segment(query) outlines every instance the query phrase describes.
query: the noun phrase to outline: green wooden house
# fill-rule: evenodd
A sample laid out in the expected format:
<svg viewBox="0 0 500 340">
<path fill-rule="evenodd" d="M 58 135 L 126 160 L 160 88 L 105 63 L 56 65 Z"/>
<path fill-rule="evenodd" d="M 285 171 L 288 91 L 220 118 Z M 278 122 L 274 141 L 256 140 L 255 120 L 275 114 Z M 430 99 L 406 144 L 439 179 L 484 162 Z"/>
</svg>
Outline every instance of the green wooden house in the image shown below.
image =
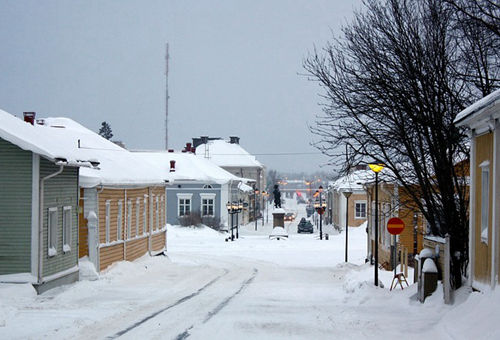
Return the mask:
<svg viewBox="0 0 500 340">
<path fill-rule="evenodd" d="M 0 282 L 9 283 L 32 283 L 39 294 L 54 287 L 77 281 L 79 273 L 78 262 L 78 207 L 79 195 L 78 186 L 79 170 L 80 166 L 93 167 L 98 162 L 83 159 L 58 136 L 45 127 L 35 124 L 34 113 L 24 113 L 24 120 L 13 116 L 0 109 Z"/>
</svg>

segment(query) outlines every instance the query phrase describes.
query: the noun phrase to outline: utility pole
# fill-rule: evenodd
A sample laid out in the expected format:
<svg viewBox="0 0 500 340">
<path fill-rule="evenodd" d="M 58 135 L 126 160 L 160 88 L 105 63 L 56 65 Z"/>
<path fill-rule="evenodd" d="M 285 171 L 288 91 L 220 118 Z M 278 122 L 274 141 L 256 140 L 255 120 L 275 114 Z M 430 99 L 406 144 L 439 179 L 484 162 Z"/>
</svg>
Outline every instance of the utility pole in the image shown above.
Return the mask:
<svg viewBox="0 0 500 340">
<path fill-rule="evenodd" d="M 169 45 L 167 42 L 166 47 L 166 52 L 165 56 L 166 64 L 165 72 L 166 78 L 166 98 L 165 115 L 166 113 L 165 122 L 165 149 L 168 150 L 168 105 L 169 99 L 168 84 L 169 64 L 169 58 L 170 60 L 169 53 Z"/>
</svg>

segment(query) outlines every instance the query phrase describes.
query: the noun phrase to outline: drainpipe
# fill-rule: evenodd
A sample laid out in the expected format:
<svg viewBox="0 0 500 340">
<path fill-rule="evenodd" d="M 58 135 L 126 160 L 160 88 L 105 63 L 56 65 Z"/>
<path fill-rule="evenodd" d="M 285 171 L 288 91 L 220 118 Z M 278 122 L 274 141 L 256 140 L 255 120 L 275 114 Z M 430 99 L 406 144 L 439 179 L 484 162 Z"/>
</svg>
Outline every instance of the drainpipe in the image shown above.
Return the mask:
<svg viewBox="0 0 500 340">
<path fill-rule="evenodd" d="M 62 173 L 64 166 L 61 164 L 59 170 L 40 179 L 39 202 L 39 230 L 38 246 L 39 250 L 38 259 L 38 284 L 43 284 L 43 222 L 44 200 L 44 181 L 51 178 L 56 176 Z"/>
</svg>

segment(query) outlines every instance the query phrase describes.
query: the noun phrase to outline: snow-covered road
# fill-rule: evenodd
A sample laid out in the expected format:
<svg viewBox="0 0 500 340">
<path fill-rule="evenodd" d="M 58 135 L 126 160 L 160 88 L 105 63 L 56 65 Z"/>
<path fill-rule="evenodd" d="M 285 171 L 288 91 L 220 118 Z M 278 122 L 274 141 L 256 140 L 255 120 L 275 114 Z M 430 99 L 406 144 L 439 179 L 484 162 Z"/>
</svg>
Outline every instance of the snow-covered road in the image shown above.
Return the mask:
<svg viewBox="0 0 500 340">
<path fill-rule="evenodd" d="M 247 225 L 240 230 L 240 238 L 233 242 L 224 242 L 227 236 L 206 228 L 191 228 L 169 227 L 167 256 L 145 257 L 133 262 L 117 263 L 93 280 L 86 280 L 47 292 L 37 297 L 31 285 L 0 285 L 0 339 L 273 339 L 380 339 L 398 337 L 410 339 L 430 338 L 451 339 L 468 339 L 472 334 L 479 339 L 477 331 L 465 331 L 466 327 L 481 324 L 481 330 L 492 339 L 499 334 L 493 322 L 487 320 L 487 315 L 497 315 L 484 307 L 486 300 L 474 293 L 464 304 L 459 304 L 469 295 L 463 291 L 454 295 L 457 302 L 454 306 L 443 305 L 440 289 L 423 304 L 415 300 L 416 289 L 409 274 L 410 288 L 389 290 L 394 273 L 380 271 L 379 276 L 386 288 L 375 287 L 373 283 L 373 266 L 365 264 L 366 250 L 366 234 L 364 228 L 349 228 L 349 263 L 344 263 L 345 235 L 325 227 L 330 240 L 319 240 L 316 234 L 296 234 L 297 221 L 285 225 L 290 235 L 288 240 L 268 240 L 272 225 Z M 475 313 L 467 323 L 462 315 L 471 311 Z M 499 301 L 497 293 L 492 301 Z"/>
</svg>

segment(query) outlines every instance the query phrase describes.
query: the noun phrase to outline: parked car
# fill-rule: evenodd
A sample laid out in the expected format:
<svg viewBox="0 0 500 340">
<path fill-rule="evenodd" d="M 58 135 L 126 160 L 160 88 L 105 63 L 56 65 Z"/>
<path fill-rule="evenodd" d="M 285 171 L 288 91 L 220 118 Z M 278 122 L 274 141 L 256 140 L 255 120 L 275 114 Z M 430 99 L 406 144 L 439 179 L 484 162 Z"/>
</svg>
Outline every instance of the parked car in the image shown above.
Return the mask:
<svg viewBox="0 0 500 340">
<path fill-rule="evenodd" d="M 298 225 L 297 232 L 300 233 L 313 233 L 314 231 L 314 227 L 311 221 L 307 220 L 304 218 L 302 218 Z"/>
<path fill-rule="evenodd" d="M 284 217 L 284 221 L 294 221 L 295 219 L 295 214 L 293 213 L 286 213 Z"/>
</svg>

